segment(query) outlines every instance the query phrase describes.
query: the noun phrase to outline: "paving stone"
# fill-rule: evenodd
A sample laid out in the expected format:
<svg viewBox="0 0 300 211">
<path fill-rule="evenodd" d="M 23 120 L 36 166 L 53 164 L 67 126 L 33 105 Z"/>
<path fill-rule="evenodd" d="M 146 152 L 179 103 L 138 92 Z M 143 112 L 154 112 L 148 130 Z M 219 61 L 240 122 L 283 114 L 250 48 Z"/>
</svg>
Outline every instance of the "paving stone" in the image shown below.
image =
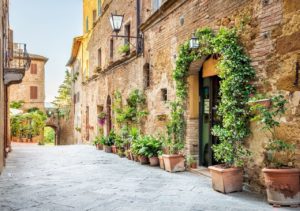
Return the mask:
<svg viewBox="0 0 300 211">
<path fill-rule="evenodd" d="M 54 211 L 85 210 L 96 211 L 100 210 L 109 211 L 131 211 L 135 210 L 142 211 L 165 211 L 224 210 L 237 210 L 248 211 L 274 210 L 271 206 L 267 204 L 264 197 L 246 192 L 225 195 L 212 190 L 210 178 L 199 176 L 186 172 L 173 174 L 163 171 L 157 167 L 143 166 L 129 160 L 120 158 L 115 155 L 96 150 L 92 147 L 83 145 L 51 147 L 46 147 L 31 145 L 26 146 L 16 145 L 13 151 L 9 156 L 6 168 L 0 178 L 0 211 L 20 210 L 25 211 Z"/>
</svg>

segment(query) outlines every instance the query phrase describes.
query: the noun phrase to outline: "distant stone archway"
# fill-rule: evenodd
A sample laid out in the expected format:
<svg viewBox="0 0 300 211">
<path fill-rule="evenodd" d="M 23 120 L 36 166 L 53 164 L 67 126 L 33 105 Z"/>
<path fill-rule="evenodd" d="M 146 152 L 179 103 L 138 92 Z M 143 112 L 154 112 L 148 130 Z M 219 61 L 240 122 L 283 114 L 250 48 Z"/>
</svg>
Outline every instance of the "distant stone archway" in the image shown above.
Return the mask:
<svg viewBox="0 0 300 211">
<path fill-rule="evenodd" d="M 49 127 L 53 129 L 55 132 L 55 140 L 54 144 L 57 145 L 61 144 L 60 143 L 60 133 L 59 133 L 60 131 L 58 121 L 54 120 L 56 119 L 52 117 L 53 118 L 49 118 L 46 123 L 45 127 Z"/>
</svg>

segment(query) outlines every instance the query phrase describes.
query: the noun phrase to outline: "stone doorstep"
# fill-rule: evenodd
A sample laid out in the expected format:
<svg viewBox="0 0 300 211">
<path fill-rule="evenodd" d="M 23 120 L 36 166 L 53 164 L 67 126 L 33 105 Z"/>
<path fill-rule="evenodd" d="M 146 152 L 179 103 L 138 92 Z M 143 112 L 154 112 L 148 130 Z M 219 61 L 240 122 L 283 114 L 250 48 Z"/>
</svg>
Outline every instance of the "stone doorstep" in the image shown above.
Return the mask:
<svg viewBox="0 0 300 211">
<path fill-rule="evenodd" d="M 191 169 L 189 170 L 190 172 L 200 176 L 205 176 L 211 178 L 211 175 L 209 169 L 206 167 L 200 166 L 199 165 L 197 169 Z"/>
</svg>

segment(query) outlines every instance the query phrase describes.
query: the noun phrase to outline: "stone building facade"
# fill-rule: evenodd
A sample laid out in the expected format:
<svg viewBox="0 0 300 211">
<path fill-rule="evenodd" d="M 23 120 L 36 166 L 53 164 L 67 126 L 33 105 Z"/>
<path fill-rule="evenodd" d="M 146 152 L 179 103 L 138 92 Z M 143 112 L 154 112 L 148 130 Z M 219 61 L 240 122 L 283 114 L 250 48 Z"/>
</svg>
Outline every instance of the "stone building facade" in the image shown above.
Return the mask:
<svg viewBox="0 0 300 211">
<path fill-rule="evenodd" d="M 24 101 L 22 108 L 25 111 L 31 108 L 37 108 L 41 110 L 41 111 L 45 111 L 45 66 L 48 60 L 47 58 L 39 55 L 30 54 L 31 63 L 30 67 L 26 70 L 24 78 L 23 77 L 22 83 L 18 84 L 14 84 L 10 86 L 8 90 L 9 92 L 9 102 L 18 101 Z"/>
<path fill-rule="evenodd" d="M 167 120 L 170 114 L 169 102 L 175 100 L 175 83 L 172 76 L 178 54 L 179 46 L 190 39 L 193 33 L 200 28 L 209 27 L 216 31 L 222 27 L 232 27 L 244 24 L 243 30 L 240 37 L 241 44 L 251 59 L 257 75 L 255 83 L 261 93 L 268 95 L 282 93 L 288 101 L 286 116 L 281 118 L 282 127 L 277 131 L 278 136 L 297 145 L 297 166 L 300 167 L 300 117 L 299 113 L 300 105 L 300 84 L 298 80 L 299 74 L 296 69 L 296 63 L 300 61 L 300 5 L 298 0 L 214 0 L 187 0 L 141 1 L 140 16 L 137 16 L 137 6 L 134 0 L 128 1 L 104 0 L 102 7 L 102 11 L 89 34 L 89 41 L 87 46 L 88 58 L 87 71 L 91 74 L 85 75 L 81 67 L 81 78 L 76 86 L 80 93 L 80 107 L 75 107 L 75 113 L 80 113 L 80 118 L 75 120 L 81 125 L 80 129 L 81 138 L 90 141 L 97 135 L 97 114 L 102 110 L 110 112 L 113 99 L 113 93 L 118 89 L 121 93 L 124 100 L 133 89 L 139 89 L 144 91 L 147 97 L 147 106 L 149 114 L 143 126 L 143 130 L 147 134 L 165 133 Z M 186 115 L 187 128 L 186 135 L 186 152 L 199 158 L 199 166 L 205 166 L 213 163 L 213 159 L 206 153 L 210 150 L 205 139 L 209 139 L 210 113 L 214 108 L 208 103 L 211 97 L 210 93 L 218 93 L 218 78 L 215 70 L 216 62 L 213 57 L 206 60 L 200 60 L 192 63 L 189 71 L 188 82 L 189 93 Z M 258 191 L 263 183 L 261 172 L 263 164 L 263 147 L 267 140 L 254 122 L 252 128 L 252 135 L 246 143 L 253 155 L 251 161 L 246 169 L 247 181 L 251 189 Z M 128 39 L 131 44 L 130 54 L 124 55 L 118 53 L 118 47 L 124 45 L 124 38 L 111 38 L 113 33 L 109 21 L 110 14 L 116 12 L 124 15 L 123 27 L 118 34 L 136 36 L 137 27 L 141 30 L 144 38 L 144 49 L 141 55 L 136 54 L 136 38 Z M 104 131 L 108 131 L 109 124 L 107 120 Z M 137 17 L 140 18 L 141 25 L 137 25 Z M 201 68 L 203 76 L 199 74 Z"/>
<path fill-rule="evenodd" d="M 8 28 L 8 13 L 8 1 L 1 1 L 0 6 L 0 17 L 1 21 L 0 30 L 0 62 L 0 175 L 5 163 L 5 156 L 6 152 L 5 150 L 6 146 L 5 135 L 5 112 L 5 88 L 3 79 L 4 77 L 4 70 L 6 62 L 6 56 L 5 56 L 8 51 L 8 44 L 7 40 Z"/>
</svg>

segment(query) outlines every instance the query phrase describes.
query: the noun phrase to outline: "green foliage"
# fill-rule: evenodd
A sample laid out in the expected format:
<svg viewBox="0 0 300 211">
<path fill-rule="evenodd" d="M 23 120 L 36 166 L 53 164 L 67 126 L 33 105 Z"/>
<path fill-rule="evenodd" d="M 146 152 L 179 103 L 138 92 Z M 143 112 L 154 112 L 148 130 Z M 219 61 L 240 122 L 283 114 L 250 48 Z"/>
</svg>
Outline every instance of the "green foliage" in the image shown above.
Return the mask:
<svg viewBox="0 0 300 211">
<path fill-rule="evenodd" d="M 58 111 L 59 117 L 64 117 L 68 118 L 70 113 L 72 101 L 71 91 L 72 85 L 72 78 L 71 74 L 67 71 L 65 73 L 65 78 L 63 82 L 60 86 L 58 92 L 58 96 L 56 96 L 54 101 L 53 103 L 56 108 Z"/>
<path fill-rule="evenodd" d="M 55 141 L 55 132 L 53 128 L 49 127 L 45 127 L 44 130 L 44 143 L 48 144 L 49 143 L 54 143 Z"/>
<path fill-rule="evenodd" d="M 196 161 L 196 160 L 194 156 L 188 155 L 186 159 L 187 165 L 189 165 L 189 166 L 197 162 Z"/>
<path fill-rule="evenodd" d="M 99 118 L 97 119 L 105 119 L 107 114 L 105 113 L 107 112 L 100 112 L 97 117 Z"/>
<path fill-rule="evenodd" d="M 127 44 L 120 46 L 118 49 L 118 51 L 120 54 L 127 53 L 130 51 L 130 45 L 128 44 Z"/>
<path fill-rule="evenodd" d="M 40 111 L 40 109 L 36 107 L 35 107 L 28 109 L 27 112 L 30 113 L 38 111 Z"/>
<path fill-rule="evenodd" d="M 102 140 L 103 136 L 96 136 L 93 142 L 93 146 L 94 145 L 102 144 Z"/>
<path fill-rule="evenodd" d="M 265 162 L 266 166 L 271 167 L 279 168 L 284 167 L 291 167 L 295 165 L 295 152 L 296 148 L 295 144 L 291 144 L 279 139 L 276 134 L 276 130 L 280 125 L 279 118 L 284 114 L 286 110 L 285 105 L 287 102 L 282 95 L 278 95 L 271 98 L 271 105 L 269 108 L 259 104 L 256 104 L 252 106 L 251 110 L 255 112 L 256 114 L 253 120 L 259 121 L 262 126 L 262 130 L 267 131 L 266 135 L 269 139 L 269 143 L 265 147 L 266 152 L 265 153 Z"/>
<path fill-rule="evenodd" d="M 149 157 L 157 157 L 160 151 L 162 146 L 162 142 L 159 139 L 155 138 L 152 136 L 146 135 L 148 136 L 140 136 L 132 142 L 132 147 L 131 149 L 134 154 Z"/>
<path fill-rule="evenodd" d="M 213 54 L 220 55 L 218 66 L 219 76 L 222 79 L 220 87 L 220 91 L 221 101 L 218 107 L 218 114 L 222 120 L 221 124 L 214 127 L 212 133 L 219 138 L 220 144 L 213 146 L 214 154 L 216 159 L 230 166 L 242 166 L 244 163 L 244 158 L 248 156 L 249 152 L 244 148 L 242 143 L 250 134 L 249 124 L 250 118 L 250 109 L 247 103 L 251 94 L 255 92 L 251 82 L 255 76 L 255 72 L 250 64 L 250 60 L 243 51 L 238 42 L 238 36 L 235 29 L 222 28 L 215 34 L 210 28 L 204 28 L 197 31 L 195 36 L 199 39 L 200 47 L 196 50 L 190 50 L 188 42 L 184 43 L 180 48 L 175 70 L 174 69 L 173 77 L 176 83 L 176 101 L 171 104 L 171 119 L 167 127 L 169 136 L 166 142 L 171 152 L 177 152 L 183 149 L 184 145 L 185 127 L 184 114 L 185 116 L 187 93 L 187 77 L 188 69 L 192 61 L 200 58 L 209 56 Z"/>
<path fill-rule="evenodd" d="M 23 138 L 31 138 L 37 136 L 39 136 L 42 132 L 45 126 L 45 122 L 47 118 L 46 114 L 40 111 L 33 111 L 35 112 L 20 114 L 12 116 L 10 121 L 11 131 L 12 136 Z"/>
<path fill-rule="evenodd" d="M 12 101 L 10 104 L 10 108 L 17 109 L 21 109 L 25 102 L 22 100 L 18 101 Z"/>
</svg>

